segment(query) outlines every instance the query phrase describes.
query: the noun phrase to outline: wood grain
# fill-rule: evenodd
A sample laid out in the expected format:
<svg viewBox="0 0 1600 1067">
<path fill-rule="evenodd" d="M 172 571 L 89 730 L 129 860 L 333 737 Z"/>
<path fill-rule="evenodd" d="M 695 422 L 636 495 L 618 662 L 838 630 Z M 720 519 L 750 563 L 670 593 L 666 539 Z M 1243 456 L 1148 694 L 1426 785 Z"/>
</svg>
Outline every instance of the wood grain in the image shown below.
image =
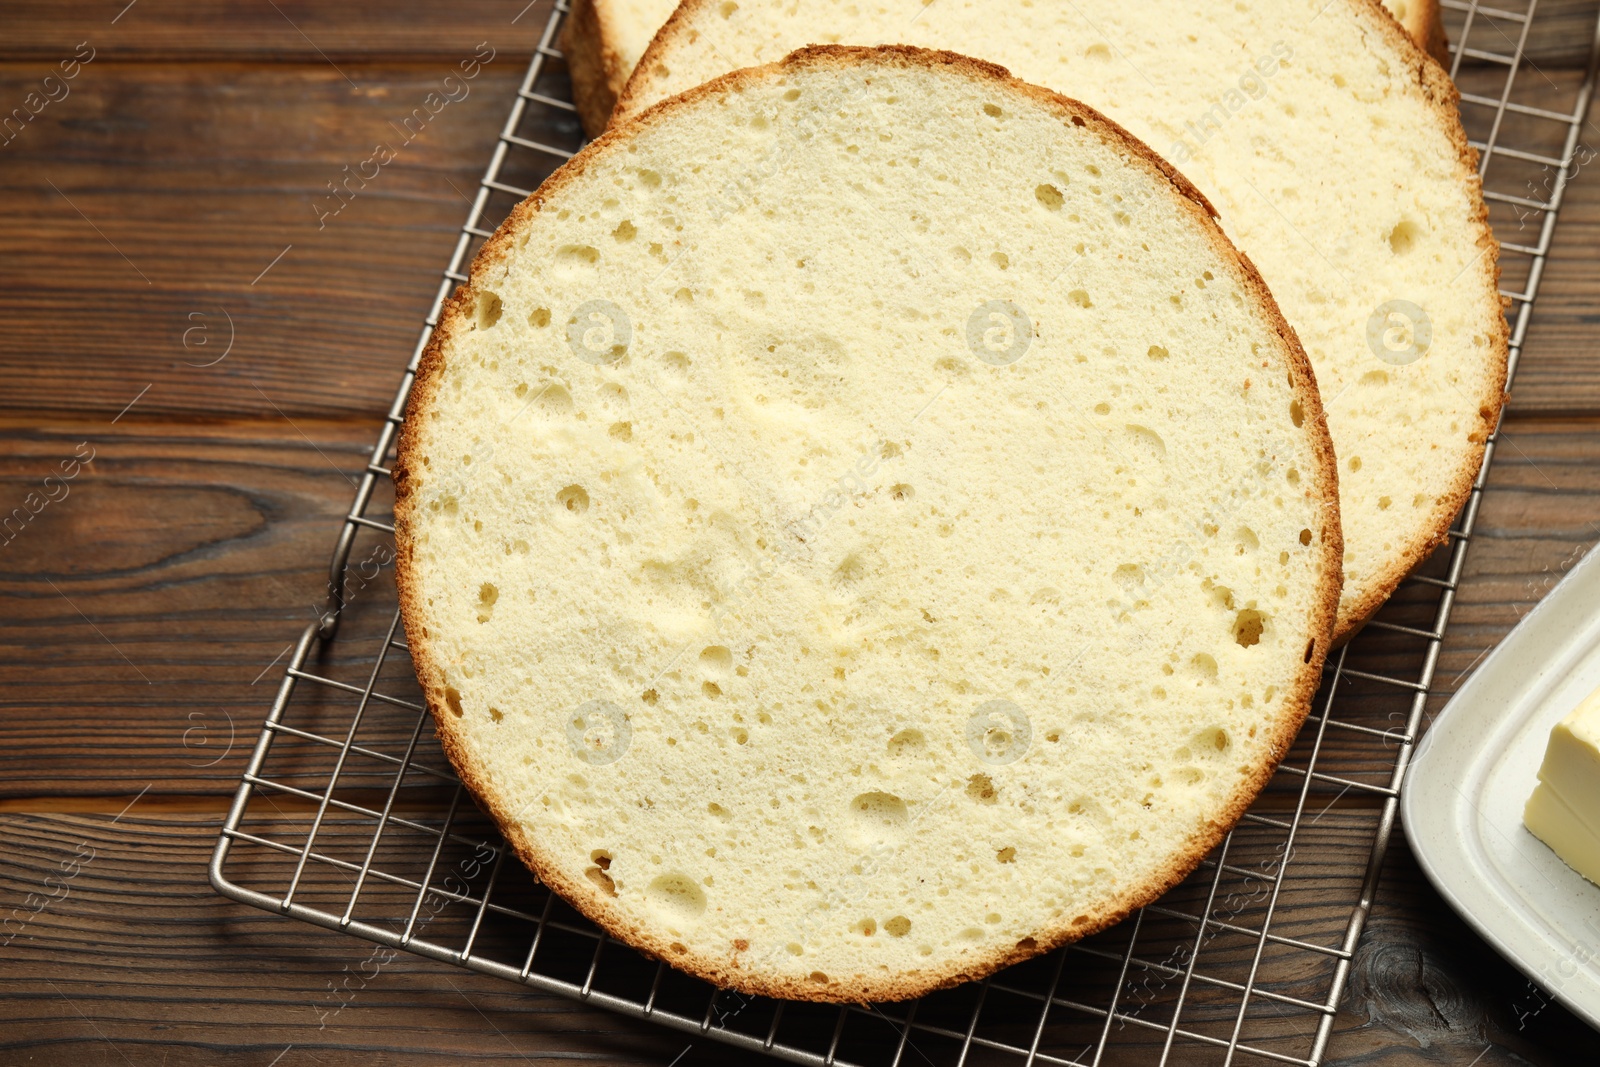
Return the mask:
<svg viewBox="0 0 1600 1067">
<path fill-rule="evenodd" d="M 443 108 L 407 145 L 405 119 L 440 87 L 445 67 L 363 67 L 358 90 L 325 67 L 96 64 L 84 70 L 73 95 L 46 110 L 11 144 L 0 148 L 0 180 L 14 190 L 0 201 L 0 311 L 10 323 L 10 339 L 0 356 L 0 411 L 115 415 L 149 383 L 158 383 L 138 402 L 139 415 L 272 416 L 276 405 L 297 415 L 378 414 L 386 410 L 434 295 L 527 57 L 506 50 L 470 83 L 468 96 Z M 0 67 L 0 95 L 14 95 L 38 76 L 39 68 Z M 351 172 L 373 173 L 379 143 L 398 153 L 370 182 L 345 182 Z M 228 360 L 204 371 L 192 368 L 218 358 L 232 336 Z M 76 369 L 69 382 L 55 371 L 65 361 Z M 329 191 L 329 182 L 354 194 L 344 201 Z"/>
<path fill-rule="evenodd" d="M 169 1064 L 267 1064 L 288 1045 L 309 1064 L 362 1055 L 395 1064 L 423 1064 L 449 1056 L 663 1065 L 692 1043 L 688 1064 L 750 1062 L 710 1042 L 684 1038 L 589 1007 L 402 953 L 390 959 L 363 941 L 237 905 L 212 893 L 203 878 L 219 819 L 148 810 L 142 800 L 122 815 L 0 815 L 9 864 L 0 873 L 0 921 L 8 938 L 0 980 L 8 1024 L 0 1034 L 0 1065 L 92 1057 L 94 1062 L 148 1062 L 159 1052 Z M 1482 945 L 1434 894 L 1401 849 L 1385 870 L 1384 894 L 1354 968 L 1349 997 L 1339 1016 L 1331 1064 L 1465 1064 L 1487 1049 L 1482 1063 L 1566 1064 L 1600 1054 L 1600 1038 L 1555 1004 L 1545 1004 L 1510 967 Z M 1121 1002 L 1133 1017 L 1158 1019 L 1172 989 L 1142 977 L 1131 980 Z M 1201 970 L 1215 974 L 1244 964 L 1240 946 L 1219 937 L 1203 949 Z M 1182 923 L 1160 932 L 1153 923 L 1141 934 L 1138 956 L 1161 965 Z M 1037 1018 L 1021 1004 L 1003 1006 L 998 997 L 984 1025 L 991 1037 L 1011 1034 L 1011 1018 Z M 1060 1055 L 1080 1028 L 1066 1010 L 1054 1015 L 1046 1048 Z M 1090 998 L 1099 976 L 1085 956 L 1059 993 Z M 1101 938 L 1100 947 L 1120 956 L 1127 932 Z M 443 912 L 423 935 L 442 938 L 453 916 Z M 1146 1062 L 1154 1036 L 1137 1042 L 1130 1062 Z M 1284 1016 L 1270 1026 L 1297 1031 L 1305 1020 Z M 940 1050 L 939 1040 L 917 1035 L 930 1055 Z M 1038 976 L 1013 976 L 1009 984 L 1022 989 Z M 1207 1012 L 1196 1011 L 1191 1024 L 1205 1029 Z M 1142 1036 L 1134 1030 L 1120 1033 L 1118 1043 Z"/>
<path fill-rule="evenodd" d="M 0 779 L 7 794 L 119 793 L 155 782 L 157 791 L 228 790 L 271 695 L 274 676 L 256 680 L 314 616 L 326 585 L 326 555 L 370 443 L 371 426 L 278 420 L 243 424 L 148 423 L 126 418 L 118 422 L 0 425 L 0 493 L 5 517 L 13 517 L 67 456 L 93 455 L 59 500 L 47 504 L 0 547 L 0 591 L 8 605 L 0 620 L 5 698 L 0 711 Z M 231 735 L 239 740 L 232 754 L 214 763 Z"/>
<path fill-rule="evenodd" d="M 1526 67 L 1580 67 L 1586 60 L 1594 28 L 1594 7 L 1585 0 L 1540 0 L 1537 5 L 1537 17 L 1530 29 L 1524 51 Z M 1480 11 L 1473 18 L 1474 28 L 1468 43 L 1476 49 L 1504 54 L 1513 53 L 1522 29 L 1520 21 Z M 1461 42 L 1468 14 L 1447 9 L 1443 14 L 1447 37 L 1453 45 Z M 1507 3 L 1483 4 L 1485 9 L 1522 15 L 1534 7 L 1528 0 L 1511 0 Z M 1463 65 L 1472 66 L 1478 62 L 1467 58 Z"/>
<path fill-rule="evenodd" d="M 1521 366 L 1511 391 L 1512 412 L 1558 415 L 1600 411 L 1600 380 L 1592 373 L 1593 332 L 1600 291 L 1592 266 L 1593 249 L 1600 240 L 1600 184 L 1594 176 L 1600 168 L 1600 127 L 1591 108 L 1566 173 L 1568 179 L 1525 347 L 1538 355 Z M 1574 107 L 1582 72 L 1574 68 L 1547 68 L 1533 64 L 1519 71 L 1507 90 L 1507 70 L 1502 67 L 1480 67 L 1464 73 L 1461 90 L 1495 102 L 1504 94 L 1514 104 L 1570 115 Z M 1539 247 L 1547 213 L 1522 203 L 1490 202 L 1490 222 L 1501 243 L 1502 292 L 1525 293 L 1532 259 L 1512 246 Z M 1499 152 L 1489 158 L 1483 186 L 1489 191 L 1540 203 L 1552 203 L 1560 167 Z M 1508 113 L 1499 125 L 1496 146 L 1549 159 L 1561 159 L 1565 148 L 1566 125 L 1551 120 Z M 1498 108 L 1466 102 L 1461 110 L 1468 135 L 1479 143 L 1485 142 L 1493 129 Z"/>
<path fill-rule="evenodd" d="M 204 873 L 219 824 L 281 673 L 270 665 L 301 632 L 327 588 L 326 555 L 481 171 L 548 8 L 472 0 L 451 6 L 122 0 L 93 4 L 0 3 L 0 102 L 19 100 L 85 39 L 97 50 L 70 90 L 0 149 L 0 308 L 10 329 L 0 364 L 0 950 L 0 1065 L 57 1062 L 257 1065 L 365 1061 L 412 1065 L 464 1058 L 666 1065 L 749 1063 L 747 1056 L 566 1000 L 403 953 L 375 968 L 369 943 L 236 904 L 213 893 Z M 1600 191 L 1586 162 L 1572 183 L 1429 706 L 1434 713 L 1479 660 L 1600 536 L 1600 368 L 1594 360 Z M 1336 1025 L 1330 1064 L 1562 1064 L 1600 1059 L 1600 1038 L 1542 995 L 1480 941 L 1427 885 L 1397 832 Z M 1275 930 L 1331 945 L 1353 902 L 1378 799 L 1319 787 Z M 1593 0 L 1546 0 L 1513 99 L 1563 107 L 1593 25 Z M 336 750 L 305 738 L 280 737 L 269 760 L 274 776 L 311 797 L 278 791 L 252 802 L 248 823 L 302 841 Z M 485 40 L 497 57 L 334 217 L 326 193 Z M 345 579 L 350 608 L 338 641 L 311 669 L 359 685 L 390 618 L 392 592 L 382 565 Z M 1236 834 L 1214 915 L 1247 927 L 1262 917 L 1258 875 L 1275 869 L 1282 832 L 1258 824 Z M 1136 953 L 1153 967 L 1123 991 L 1125 1009 L 1146 1022 L 1170 1010 L 1177 988 L 1158 976 L 1192 925 L 1152 916 Z M 1330 726 L 1321 757 L 1361 780 L 1386 783 L 1393 751 Z M 1334 719 L 1387 729 L 1408 705 L 1404 694 L 1354 684 L 1335 707 Z M 1290 1056 L 1304 1054 L 1307 1017 L 1257 1003 L 1246 1020 L 1251 1039 Z M 1399 674 L 1414 671 L 1422 644 L 1368 632 L 1351 644 L 1350 665 Z M 355 701 L 308 685 L 292 721 L 337 740 L 350 727 Z M 339 799 L 374 810 L 387 798 L 394 766 L 359 754 L 345 768 Z M 417 728 L 415 713 L 375 706 L 356 735 L 369 752 L 398 754 Z M 1327 964 L 1309 955 L 1268 953 L 1263 988 L 1293 993 L 1326 982 Z M 420 773 L 402 783 L 396 812 L 418 823 L 437 822 L 452 787 Z M 1036 1006 L 999 990 L 985 1006 L 984 1033 L 1031 1036 Z M 1079 953 L 1068 983 L 1087 1002 L 1118 988 L 1113 963 Z M 1225 976 L 1249 959 L 1250 939 L 1220 933 L 1203 946 L 1200 970 Z M 319 851 L 359 860 L 370 824 L 342 813 L 319 839 Z M 1051 1013 L 1045 1046 L 1071 1056 L 1095 1028 L 1067 1011 Z M 1210 1034 L 1231 1026 L 1230 998 L 1197 998 L 1185 1020 Z M 1428 625 L 1434 595 L 1417 585 L 1404 588 L 1386 617 Z M 845 1029 L 845 1051 L 881 1048 L 893 1029 L 872 1017 Z M 930 1004 L 925 1018 L 963 1021 L 977 990 L 966 986 Z M 404 650 L 391 650 L 379 690 L 415 697 Z M 795 1008 L 787 1031 L 826 1045 L 832 1016 Z M 416 863 L 418 831 L 396 831 L 379 854 L 384 866 Z M 315 864 L 310 899 L 342 901 L 349 878 Z M 1490 183 L 1538 192 L 1547 170 L 1507 165 Z M 1494 96 L 1504 72 L 1479 64 L 1462 73 L 1466 89 Z M 1299 781 L 1281 775 L 1259 807 L 1292 811 Z M 1497 208 L 1501 238 L 1524 241 L 1538 221 Z M 1207 882 L 1192 880 L 1162 906 L 1199 911 Z M 1151 1062 L 1150 1036 L 1130 1023 L 1125 1061 Z M 1518 147 L 1548 153 L 1549 131 L 1506 130 Z M 369 533 L 351 558 L 381 561 L 387 537 Z M 1118 957 L 1132 931 L 1124 925 L 1090 946 Z M 384 888 L 363 891 L 361 908 L 389 908 L 399 897 Z M 491 924 L 485 944 L 515 949 L 513 925 Z M 953 1044 L 924 1034 L 914 1050 L 938 1060 Z M 464 935 L 460 917 L 444 912 L 429 933 Z M 553 965 L 582 969 L 587 958 L 570 942 Z M 420 763 L 443 766 L 424 723 Z M 576 135 L 561 123 L 529 131 L 554 142 Z M 1516 26 L 1479 23 L 1479 46 Z M 264 888 L 284 871 L 263 860 L 254 870 Z M 65 482 L 62 462 L 93 452 Z"/>
<path fill-rule="evenodd" d="M 0 61 L 53 60 L 72 53 L 79 41 L 91 40 L 96 47 L 119 58 L 144 61 L 235 59 L 269 63 L 288 62 L 354 63 L 389 58 L 426 59 L 469 54 L 480 41 L 520 33 L 525 40 L 543 30 L 551 0 L 464 0 L 446 5 L 417 2 L 387 3 L 365 0 L 335 4 L 289 0 L 243 5 L 220 0 L 178 0 L 162 3 L 109 0 L 95 4 L 75 4 L 64 14 L 60 5 L 37 0 L 13 0 L 5 5 L 6 37 L 0 44 Z"/>
<path fill-rule="evenodd" d="M 107 817 L 5 816 L 0 822 L 9 860 L 0 877 L 9 925 L 0 985 L 7 1023 L 0 1031 L 0 1062 L 123 1062 L 147 1063 L 165 1057 L 168 1064 L 266 1064 L 291 1044 L 304 1064 L 376 1057 L 387 1063 L 427 1063 L 458 1056 L 516 1060 L 660 1064 L 663 1043 L 653 1028 L 546 995 L 400 953 L 354 995 L 344 983 L 348 975 L 364 976 L 372 945 L 239 906 L 212 892 L 204 875 L 218 819 L 145 816 L 137 806 L 114 824 Z M 36 914 L 11 916 L 28 891 L 52 902 Z"/>
</svg>

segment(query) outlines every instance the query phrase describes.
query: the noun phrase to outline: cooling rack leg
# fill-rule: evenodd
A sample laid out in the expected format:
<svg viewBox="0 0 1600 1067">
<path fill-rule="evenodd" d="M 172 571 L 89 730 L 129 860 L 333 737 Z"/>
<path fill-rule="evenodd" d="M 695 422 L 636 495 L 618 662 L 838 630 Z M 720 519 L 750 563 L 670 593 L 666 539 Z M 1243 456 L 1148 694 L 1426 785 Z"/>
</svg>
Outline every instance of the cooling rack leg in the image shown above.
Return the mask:
<svg viewBox="0 0 1600 1067">
<path fill-rule="evenodd" d="M 295 647 L 275 698 L 222 828 L 208 868 L 209 881 L 219 893 L 261 907 L 271 907 L 271 899 L 238 886 L 227 879 L 223 869 L 233 840 L 232 835 L 238 828 L 254 789 L 253 782 L 259 776 L 274 736 L 273 726 L 281 720 L 298 681 L 293 672 L 302 668 L 313 642 L 318 636 L 318 623 L 307 624 Z"/>
</svg>

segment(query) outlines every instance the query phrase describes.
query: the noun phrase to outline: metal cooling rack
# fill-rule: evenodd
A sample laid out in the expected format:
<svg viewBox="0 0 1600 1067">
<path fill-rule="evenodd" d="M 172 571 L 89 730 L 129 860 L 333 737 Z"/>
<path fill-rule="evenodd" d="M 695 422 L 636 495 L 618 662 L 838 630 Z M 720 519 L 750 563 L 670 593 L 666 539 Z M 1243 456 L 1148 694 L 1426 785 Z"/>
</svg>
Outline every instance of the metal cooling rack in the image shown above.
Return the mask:
<svg viewBox="0 0 1600 1067">
<path fill-rule="evenodd" d="M 817 1065 L 1184 1063 L 1322 1063 L 1395 820 L 1398 790 L 1420 729 L 1498 432 L 1449 542 L 1330 665 L 1312 715 L 1277 775 L 1245 818 L 1185 884 L 1110 931 L 977 982 L 907 1004 L 845 1007 L 787 1003 L 720 992 L 610 940 L 533 880 L 476 810 L 425 731 L 428 717 L 403 644 L 392 579 L 389 462 L 415 369 L 441 307 L 496 222 L 582 143 L 555 40 L 567 6 L 554 5 L 338 537 L 326 603 L 299 639 L 226 821 L 210 867 L 211 881 L 227 897 L 376 942 L 378 947 L 311 1009 L 326 1023 L 357 998 L 400 949 L 750 1050 Z M 1600 29 L 1593 6 L 1567 3 L 1538 23 L 1534 0 L 1505 0 L 1514 10 L 1444 0 L 1465 124 L 1477 150 L 1502 254 L 1515 372 L 1568 180 L 1595 84 Z M 1528 44 L 1551 38 L 1559 69 L 1542 70 Z"/>
</svg>

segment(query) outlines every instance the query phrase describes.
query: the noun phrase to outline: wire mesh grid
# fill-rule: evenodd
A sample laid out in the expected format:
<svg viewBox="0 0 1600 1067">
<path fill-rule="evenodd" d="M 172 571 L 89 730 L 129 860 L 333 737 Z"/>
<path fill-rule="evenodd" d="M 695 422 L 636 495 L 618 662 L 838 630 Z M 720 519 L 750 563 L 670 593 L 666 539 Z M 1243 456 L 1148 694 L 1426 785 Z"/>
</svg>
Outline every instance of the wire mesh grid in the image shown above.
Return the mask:
<svg viewBox="0 0 1600 1067">
<path fill-rule="evenodd" d="M 552 6 L 538 44 L 335 545 L 327 602 L 297 644 L 222 831 L 210 869 L 214 886 L 234 899 L 376 942 L 792 1061 L 811 1064 L 1045 1064 L 1322 1062 L 1395 819 L 1398 790 L 1424 714 L 1498 432 L 1447 545 L 1409 580 L 1365 631 L 1333 658 L 1310 717 L 1276 776 L 1242 821 L 1185 883 L 1112 930 L 974 983 L 905 1004 L 843 1007 L 781 1002 L 720 992 L 611 940 L 532 879 L 473 805 L 427 733 L 428 716 L 404 646 L 389 563 L 393 560 L 389 463 L 415 369 L 442 304 L 497 221 L 582 143 L 556 40 L 567 6 Z M 1600 29 L 1593 3 L 1560 7 L 1537 36 L 1536 0 L 1514 10 L 1444 0 L 1464 123 L 1478 153 L 1501 254 L 1515 372 L 1595 82 Z M 1545 70 L 1528 55 L 1535 37 L 1555 58 Z M 321 1014 L 343 1010 L 336 997 Z"/>
</svg>

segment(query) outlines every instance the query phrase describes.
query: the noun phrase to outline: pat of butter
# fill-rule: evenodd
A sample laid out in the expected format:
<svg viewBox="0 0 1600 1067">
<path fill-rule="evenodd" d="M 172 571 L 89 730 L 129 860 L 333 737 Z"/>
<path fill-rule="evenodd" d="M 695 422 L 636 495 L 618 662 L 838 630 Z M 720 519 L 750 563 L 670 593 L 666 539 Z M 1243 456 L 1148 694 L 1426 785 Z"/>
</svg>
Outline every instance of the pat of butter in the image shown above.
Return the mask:
<svg viewBox="0 0 1600 1067">
<path fill-rule="evenodd" d="M 1524 824 L 1568 865 L 1593 883 L 1600 884 L 1600 689 L 1596 690 L 1552 730 L 1536 787 L 1524 810 Z"/>
</svg>

